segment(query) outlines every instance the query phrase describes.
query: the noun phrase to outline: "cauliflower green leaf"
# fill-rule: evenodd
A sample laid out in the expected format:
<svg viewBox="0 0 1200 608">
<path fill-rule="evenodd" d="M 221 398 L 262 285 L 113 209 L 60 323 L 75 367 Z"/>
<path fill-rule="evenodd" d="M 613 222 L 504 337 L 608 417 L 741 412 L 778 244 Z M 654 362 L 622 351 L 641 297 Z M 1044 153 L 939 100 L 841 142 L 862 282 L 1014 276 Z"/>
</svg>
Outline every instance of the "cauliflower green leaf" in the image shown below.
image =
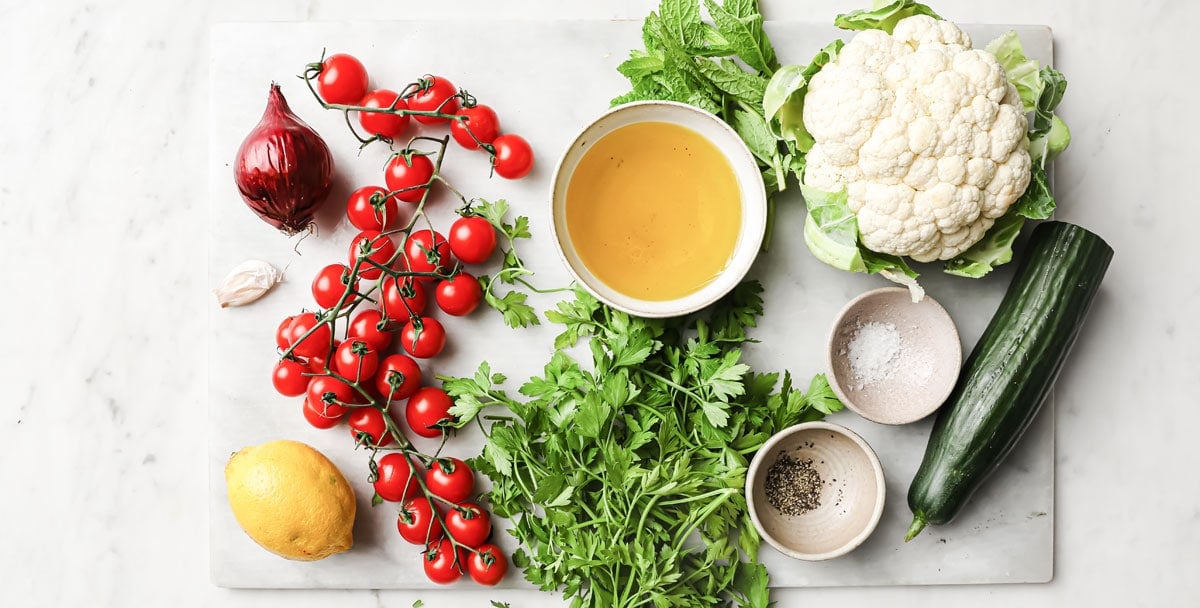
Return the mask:
<svg viewBox="0 0 1200 608">
<path fill-rule="evenodd" d="M 936 19 L 942 19 L 931 7 L 909 0 L 897 0 L 889 3 L 885 0 L 876 0 L 871 9 L 862 9 L 839 15 L 835 18 L 835 25 L 841 29 L 852 30 L 867 30 L 871 29 L 882 30 L 891 35 L 896 24 L 902 19 L 916 15 L 926 15 Z"/>
<path fill-rule="evenodd" d="M 817 259 L 840 270 L 881 275 L 910 289 L 914 301 L 918 301 L 924 296 L 924 291 L 915 280 L 919 276 L 901 257 L 874 252 L 863 247 L 860 242 L 857 218 L 848 205 L 846 191 L 828 192 L 807 186 L 802 183 L 800 187 L 808 209 L 804 231 L 806 245 Z"/>
<path fill-rule="evenodd" d="M 792 143 L 798 152 L 802 154 L 810 149 L 815 142 L 803 123 L 803 106 L 809 80 L 826 65 L 835 59 L 845 44 L 838 38 L 819 51 L 808 65 L 789 65 L 778 69 L 767 84 L 762 100 L 763 110 L 773 134 L 778 138 Z M 802 170 L 803 162 L 797 166 Z M 802 177 L 798 170 L 797 177 Z"/>
<path fill-rule="evenodd" d="M 1012 246 L 1026 221 L 1014 205 L 1005 215 L 998 219 L 991 229 L 986 233 L 983 239 L 955 258 L 948 261 L 945 266 L 945 273 L 970 278 L 982 278 L 996 267 L 1010 262 L 1013 256 Z"/>
</svg>

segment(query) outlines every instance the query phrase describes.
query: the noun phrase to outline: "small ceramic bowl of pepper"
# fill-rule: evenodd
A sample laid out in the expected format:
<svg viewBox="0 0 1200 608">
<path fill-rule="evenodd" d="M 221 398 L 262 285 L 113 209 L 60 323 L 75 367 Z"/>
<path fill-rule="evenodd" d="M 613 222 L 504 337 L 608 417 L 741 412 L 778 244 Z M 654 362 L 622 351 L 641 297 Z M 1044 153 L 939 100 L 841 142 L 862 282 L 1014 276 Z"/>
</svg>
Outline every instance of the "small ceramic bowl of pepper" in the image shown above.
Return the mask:
<svg viewBox="0 0 1200 608">
<path fill-rule="evenodd" d="M 897 425 L 915 422 L 935 412 L 948 397 L 955 385 L 962 363 L 962 349 L 955 323 L 945 309 L 932 297 L 926 296 L 918 303 L 912 302 L 909 290 L 901 287 L 885 287 L 866 292 L 850 301 L 835 320 L 829 334 L 827 356 L 827 378 L 835 394 L 850 409 L 867 419 L 882 424 Z"/>
<path fill-rule="evenodd" d="M 842 426 L 826 422 L 808 422 L 789 427 L 771 437 L 751 460 L 747 476 L 746 493 L 749 514 L 758 533 L 775 549 L 792 558 L 808 561 L 828 560 L 848 553 L 863 543 L 873 532 L 882 515 L 885 497 L 885 479 L 879 459 L 873 449 L 857 434 Z"/>
</svg>

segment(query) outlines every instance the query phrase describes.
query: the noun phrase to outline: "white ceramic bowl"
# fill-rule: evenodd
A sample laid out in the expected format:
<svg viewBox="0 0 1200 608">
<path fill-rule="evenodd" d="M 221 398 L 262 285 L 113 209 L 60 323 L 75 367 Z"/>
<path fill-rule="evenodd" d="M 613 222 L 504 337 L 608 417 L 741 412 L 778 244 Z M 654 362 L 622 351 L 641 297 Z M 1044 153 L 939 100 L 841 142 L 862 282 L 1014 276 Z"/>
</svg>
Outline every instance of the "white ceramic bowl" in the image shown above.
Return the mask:
<svg viewBox="0 0 1200 608">
<path fill-rule="evenodd" d="M 962 366 L 962 349 L 954 321 L 937 301 L 928 295 L 919 303 L 913 303 L 906 287 L 885 287 L 866 292 L 850 301 L 838 315 L 830 331 L 826 353 L 827 377 L 833 391 L 846 406 L 866 419 L 882 424 L 897 425 L 918 421 L 935 412 L 952 392 Z M 868 384 L 856 377 L 850 359 L 850 344 L 858 330 L 867 323 L 878 323 L 893 327 L 902 344 L 891 374 L 886 378 Z"/>
<path fill-rule="evenodd" d="M 826 560 L 846 554 L 863 543 L 875 529 L 882 515 L 886 493 L 884 473 L 876 453 L 859 435 L 840 425 L 819 421 L 799 424 L 783 430 L 771 437 L 755 455 L 749 466 L 745 490 L 749 513 L 758 532 L 768 543 L 787 556 L 806 561 Z M 765 489 L 768 472 L 780 456 L 785 454 L 795 459 L 812 460 L 812 466 L 822 479 L 819 507 L 799 515 L 785 515 L 769 503 Z"/>
<path fill-rule="evenodd" d="M 552 184 L 551 205 L 552 228 L 558 252 L 576 281 L 603 302 L 619 310 L 642 317 L 673 317 L 696 311 L 713 303 L 733 289 L 747 273 L 759 250 L 766 226 L 766 194 L 757 163 L 745 144 L 732 128 L 713 114 L 690 105 L 666 101 L 646 101 L 626 104 L 611 109 L 582 130 L 573 140 L 559 161 Z M 699 290 L 681 298 L 663 301 L 642 300 L 619 292 L 599 280 L 585 265 L 575 250 L 566 223 L 566 202 L 568 186 L 579 162 L 594 143 L 618 128 L 641 122 L 667 122 L 690 128 L 709 140 L 724 154 L 737 179 L 741 201 L 741 229 L 730 259 L 722 272 Z"/>
</svg>

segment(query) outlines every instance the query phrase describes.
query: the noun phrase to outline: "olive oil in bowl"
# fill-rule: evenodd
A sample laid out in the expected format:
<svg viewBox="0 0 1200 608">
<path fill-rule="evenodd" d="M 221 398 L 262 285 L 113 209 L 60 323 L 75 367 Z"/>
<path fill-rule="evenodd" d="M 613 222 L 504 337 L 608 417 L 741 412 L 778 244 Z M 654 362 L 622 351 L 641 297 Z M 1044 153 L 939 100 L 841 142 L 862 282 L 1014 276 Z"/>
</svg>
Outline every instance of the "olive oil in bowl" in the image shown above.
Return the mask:
<svg viewBox="0 0 1200 608">
<path fill-rule="evenodd" d="M 688 127 L 668 122 L 648 121 L 624 125 L 603 136 L 584 153 L 570 178 L 565 204 L 566 226 L 572 244 L 581 261 L 594 276 L 616 292 L 644 301 L 670 301 L 700 291 L 726 268 L 735 249 L 742 227 L 742 202 L 738 179 L 724 153 L 704 136 Z"/>
</svg>

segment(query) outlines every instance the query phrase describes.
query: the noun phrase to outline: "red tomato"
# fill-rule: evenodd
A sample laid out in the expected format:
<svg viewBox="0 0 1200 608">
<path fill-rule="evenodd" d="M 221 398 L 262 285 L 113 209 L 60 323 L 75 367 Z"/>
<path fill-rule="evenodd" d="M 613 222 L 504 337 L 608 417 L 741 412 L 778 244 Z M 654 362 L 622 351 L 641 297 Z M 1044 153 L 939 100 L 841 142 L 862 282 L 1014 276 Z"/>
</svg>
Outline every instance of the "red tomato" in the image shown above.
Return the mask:
<svg viewBox="0 0 1200 608">
<path fill-rule="evenodd" d="M 408 125 L 409 115 L 375 112 L 359 111 L 359 120 L 364 130 L 370 134 L 386 138 L 393 139 L 402 134 Z M 379 89 L 366 94 L 358 105 L 369 108 L 393 108 L 399 110 L 407 110 L 407 103 L 394 91 L 386 89 Z"/>
<path fill-rule="evenodd" d="M 496 229 L 485 219 L 478 216 L 459 217 L 451 227 L 448 238 L 449 246 L 453 255 L 463 262 L 470 264 L 477 264 L 485 262 L 492 255 L 497 242 Z"/>
<path fill-rule="evenodd" d="M 381 231 L 397 223 L 399 218 L 399 207 L 395 197 L 388 197 L 385 189 L 378 186 L 364 186 L 354 191 L 348 199 L 346 212 L 350 223 L 361 230 L 370 230 Z"/>
<path fill-rule="evenodd" d="M 486 543 L 476 548 L 475 552 L 471 553 L 468 558 L 467 568 L 470 576 L 476 583 L 487 586 L 495 585 L 504 578 L 508 568 L 508 561 L 501 549 L 492 543 Z"/>
<path fill-rule="evenodd" d="M 405 415 L 407 424 L 412 431 L 423 437 L 431 438 L 440 436 L 444 430 L 438 425 L 452 420 L 448 410 L 453 406 L 453 401 L 445 391 L 439 388 L 426 386 L 419 389 L 408 400 Z"/>
<path fill-rule="evenodd" d="M 373 378 L 379 363 L 379 353 L 375 350 L 364 340 L 351 338 L 346 340 L 335 350 L 334 363 L 338 374 L 355 382 L 362 382 Z"/>
<path fill-rule="evenodd" d="M 395 252 L 395 245 L 387 235 L 382 235 L 379 231 L 368 230 L 360 232 L 352 241 L 349 250 L 349 263 L 352 268 L 357 259 L 365 254 L 366 258 L 381 266 L 387 266 Z M 366 279 L 375 279 L 382 275 L 382 270 L 364 260 L 359 266 L 359 275 Z"/>
<path fill-rule="evenodd" d="M 427 299 L 424 287 L 422 283 L 411 278 L 405 278 L 398 283 L 393 277 L 389 276 L 381 281 L 380 288 L 382 292 L 380 302 L 384 316 L 393 321 L 400 323 L 406 322 L 414 315 L 418 316 L 424 313 L 427 305 Z"/>
<path fill-rule="evenodd" d="M 342 264 L 330 264 L 321 269 L 315 277 L 312 283 L 312 292 L 315 302 L 322 308 L 328 309 L 336 306 L 348 289 L 348 282 L 350 277 L 350 268 Z M 353 285 L 349 286 L 350 290 L 357 292 L 359 283 L 355 281 Z M 355 298 L 351 297 L 347 299 L 346 304 L 350 304 Z"/>
<path fill-rule="evenodd" d="M 425 475 L 425 483 L 430 492 L 450 502 L 459 503 L 469 498 L 474 489 L 475 479 L 472 471 L 465 462 L 457 458 L 439 458 L 430 466 Z"/>
<path fill-rule="evenodd" d="M 397 522 L 397 526 L 400 536 L 410 543 L 417 545 L 427 545 L 442 538 L 444 533 L 441 523 L 433 512 L 435 508 L 427 498 L 414 498 L 405 502 L 401 508 Z"/>
<path fill-rule="evenodd" d="M 276 363 L 273 369 L 272 380 L 275 389 L 284 396 L 293 397 L 305 394 L 309 381 L 309 377 L 304 375 L 309 369 L 306 364 L 292 359 L 282 359 Z"/>
<path fill-rule="evenodd" d="M 450 247 L 444 236 L 438 232 L 426 229 L 412 232 L 404 242 L 404 251 L 408 267 L 412 272 L 437 272 L 445 275 L 454 265 Z"/>
<path fill-rule="evenodd" d="M 483 104 L 459 109 L 455 114 L 465 117 L 465 120 L 450 120 L 450 133 L 461 146 L 468 149 L 479 149 L 479 142 L 486 144 L 492 143 L 499 134 L 499 121 L 497 113 L 490 107 Z"/>
<path fill-rule="evenodd" d="M 327 374 L 330 370 L 324 355 L 308 357 L 307 361 L 307 365 L 310 372 L 317 375 L 322 375 Z M 335 353 L 337 347 L 335 345 Z"/>
<path fill-rule="evenodd" d="M 356 390 L 348 384 L 330 376 L 315 376 L 310 379 L 306 392 L 308 400 L 320 411 L 326 411 L 322 408 L 327 405 L 331 407 L 337 406 L 344 412 L 346 407 L 342 404 L 356 403 L 358 394 Z"/>
<path fill-rule="evenodd" d="M 320 429 L 328 429 L 337 425 L 341 420 L 347 408 L 334 404 L 323 404 L 319 406 L 314 406 L 312 401 L 306 396 L 304 400 L 303 413 L 306 420 L 313 426 Z"/>
<path fill-rule="evenodd" d="M 505 179 L 518 179 L 528 174 L 533 166 L 534 160 L 532 150 L 528 142 L 523 138 L 514 134 L 504 134 L 496 138 L 492 143 L 495 149 L 495 155 L 493 161 L 493 166 L 496 173 Z"/>
<path fill-rule="evenodd" d="M 459 101 L 456 88 L 450 81 L 436 76 L 428 75 L 421 79 L 422 88 L 411 95 L 408 99 L 409 109 L 421 111 L 434 111 L 444 114 L 455 114 L 459 108 Z M 445 124 L 450 119 L 438 117 L 418 115 L 414 117 L 418 122 L 429 125 Z"/>
<path fill-rule="evenodd" d="M 360 338 L 367 342 L 378 352 L 383 352 L 391 344 L 392 333 L 386 330 L 383 314 L 378 310 L 372 309 L 366 309 L 356 314 L 350 322 L 348 333 L 348 338 Z"/>
<path fill-rule="evenodd" d="M 483 299 L 484 295 L 482 287 L 475 277 L 465 272 L 460 272 L 453 277 L 442 281 L 437 285 L 435 296 L 438 306 L 446 313 L 455 316 L 465 316 L 474 311 Z"/>
<path fill-rule="evenodd" d="M 328 323 L 319 322 L 314 313 L 303 313 L 294 317 L 287 332 L 291 335 L 289 342 L 294 345 L 292 352 L 299 356 L 308 357 L 326 355 L 332 343 L 332 332 Z"/>
<path fill-rule="evenodd" d="M 275 338 L 276 344 L 279 349 L 285 350 L 291 346 L 291 337 L 289 329 L 291 324 L 295 317 L 294 314 L 283 319 L 277 328 Z"/>
<path fill-rule="evenodd" d="M 347 420 L 352 437 L 358 442 L 360 433 L 366 434 L 369 438 L 362 439 L 367 445 L 382 447 L 390 444 L 393 438 L 388 432 L 383 412 L 373 406 L 354 407 Z"/>
<path fill-rule="evenodd" d="M 445 517 L 445 527 L 448 534 L 461 544 L 473 548 L 483 545 L 491 534 L 491 524 L 489 514 L 475 503 L 464 502 L 448 512 Z"/>
<path fill-rule="evenodd" d="M 390 452 L 380 458 L 377 463 L 376 469 L 377 473 L 374 485 L 375 492 L 384 500 L 392 502 L 400 502 L 420 493 L 420 489 L 416 476 L 419 472 L 413 471 L 411 467 L 412 463 L 402 452 Z"/>
<path fill-rule="evenodd" d="M 466 568 L 466 555 L 464 550 L 460 549 L 456 550 L 452 542 L 448 539 L 442 538 L 428 545 L 423 560 L 425 573 L 430 580 L 439 584 L 447 584 L 457 581 L 462 575 L 462 568 Z"/>
<path fill-rule="evenodd" d="M 410 398 L 420 387 L 422 371 L 416 361 L 404 354 L 393 354 L 382 360 L 375 378 L 375 387 L 385 400 L 398 400 Z"/>
<path fill-rule="evenodd" d="M 385 180 L 388 190 L 397 193 L 392 198 L 411 203 L 416 203 L 420 202 L 429 186 L 430 181 L 434 172 L 434 165 L 427 155 L 413 154 L 407 158 L 401 154 L 394 154 L 385 167 Z"/>
<path fill-rule="evenodd" d="M 422 316 L 409 320 L 402 328 L 400 338 L 402 347 L 412 356 L 418 358 L 429 358 L 437 356 L 444 348 L 446 340 L 445 332 L 441 323 L 432 317 Z"/>
<path fill-rule="evenodd" d="M 359 60 L 351 55 L 338 53 L 325 58 L 321 65 L 321 69 L 316 79 L 316 89 L 321 98 L 329 104 L 355 105 L 365 94 L 368 87 L 368 76 L 365 68 Z"/>
</svg>

